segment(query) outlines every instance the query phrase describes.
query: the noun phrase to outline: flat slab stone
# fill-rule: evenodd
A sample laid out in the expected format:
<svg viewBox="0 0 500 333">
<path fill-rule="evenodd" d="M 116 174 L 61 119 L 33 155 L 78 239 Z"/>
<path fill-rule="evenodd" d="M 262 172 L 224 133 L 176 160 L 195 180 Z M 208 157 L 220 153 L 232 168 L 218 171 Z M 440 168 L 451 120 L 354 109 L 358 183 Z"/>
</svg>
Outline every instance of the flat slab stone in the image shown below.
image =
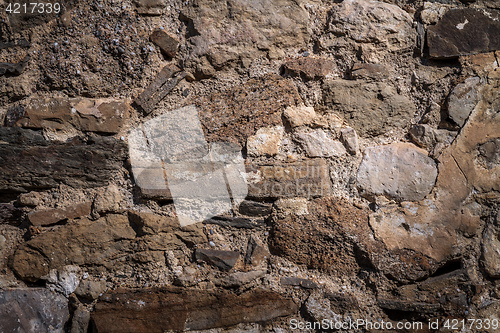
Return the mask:
<svg viewBox="0 0 500 333">
<path fill-rule="evenodd" d="M 61 333 L 65 332 L 65 325 L 69 318 L 68 302 L 67 298 L 60 294 L 48 290 L 44 288 L 22 288 L 18 289 L 7 289 L 0 292 L 0 328 L 2 332 L 23 332 L 52 333 Z"/>
<path fill-rule="evenodd" d="M 293 197 L 304 197 L 309 198 L 327 196 L 331 194 L 331 184 L 329 176 L 329 168 L 326 161 L 322 159 L 315 159 L 311 160 L 290 163 L 267 165 L 255 165 L 247 164 L 248 197 L 261 199 L 268 198 Z"/>
<path fill-rule="evenodd" d="M 0 174 L 0 191 L 12 192 L 16 193 L 58 187 L 61 183 L 78 188 L 84 188 L 106 186 L 111 178 L 120 172 L 125 160 L 125 147 L 122 142 L 111 137 L 105 137 L 95 136 L 86 142 L 75 139 L 70 142 L 59 144 L 45 140 L 40 133 L 25 129 L 15 128 L 0 128 L 0 164 L 2 172 Z"/>
<path fill-rule="evenodd" d="M 13 126 L 18 126 L 26 128 L 35 128 L 66 129 L 72 126 L 78 130 L 107 133 L 117 133 L 125 120 L 129 117 L 130 111 L 128 102 L 124 100 L 106 99 L 74 98 L 40 98 L 33 98 L 24 108 L 24 112 L 14 117 L 8 113 L 6 117 L 9 119 Z"/>
<path fill-rule="evenodd" d="M 488 11 L 488 15 L 483 11 L 469 8 L 449 10 L 436 25 L 429 27 L 427 34 L 427 41 L 429 48 L 429 55 L 433 58 L 449 58 L 498 50 L 500 49 L 500 24 L 498 11 Z"/>
<path fill-rule="evenodd" d="M 296 313 L 298 307 L 291 299 L 285 298 L 275 292 L 259 289 L 255 289 L 239 295 L 227 291 L 205 290 L 170 287 L 159 289 L 120 289 L 103 295 L 98 302 L 92 315 L 91 320 L 98 332 L 118 333 L 130 332 L 133 327 L 133 332 L 158 333 L 172 330 L 178 332 L 189 330 L 203 330 L 220 327 L 228 327 L 243 323 L 265 322 L 278 317 L 286 316 Z"/>
<path fill-rule="evenodd" d="M 436 163 L 428 156 L 426 151 L 408 143 L 395 143 L 393 144 L 367 148 L 357 174 L 357 182 L 361 195 L 369 198 L 373 198 L 379 195 L 384 195 L 390 198 L 402 201 L 415 201 L 422 200 L 432 189 L 436 180 L 437 174 L 437 170 Z"/>
<path fill-rule="evenodd" d="M 78 217 L 85 216 L 90 214 L 92 205 L 91 202 L 87 202 L 67 207 L 63 209 L 58 209 L 58 208 L 36 211 L 28 214 L 28 219 L 32 225 L 37 226 L 44 226 L 54 224 L 66 219 L 73 219 Z"/>
</svg>

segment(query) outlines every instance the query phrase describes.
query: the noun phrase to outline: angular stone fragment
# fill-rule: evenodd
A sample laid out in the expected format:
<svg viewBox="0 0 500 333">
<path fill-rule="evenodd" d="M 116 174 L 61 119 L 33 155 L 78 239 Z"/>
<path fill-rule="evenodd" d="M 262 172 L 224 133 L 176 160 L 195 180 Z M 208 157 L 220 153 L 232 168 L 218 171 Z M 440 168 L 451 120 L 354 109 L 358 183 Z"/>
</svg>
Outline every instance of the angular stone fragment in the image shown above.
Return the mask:
<svg viewBox="0 0 500 333">
<path fill-rule="evenodd" d="M 134 0 L 135 5 L 136 4 L 138 13 L 144 15 L 161 15 L 162 11 L 162 10 L 165 6 L 165 0 Z"/>
<path fill-rule="evenodd" d="M 343 155 L 346 153 L 345 149 L 342 144 L 338 141 L 333 140 L 326 132 L 320 129 L 308 131 L 304 130 L 299 130 L 294 133 L 295 140 L 299 142 L 302 146 L 306 153 L 310 157 L 338 157 Z"/>
<path fill-rule="evenodd" d="M 429 149 L 438 148 L 437 146 L 438 144 L 445 145 L 450 144 L 456 136 L 457 132 L 440 129 L 435 129 L 428 125 L 424 124 L 416 124 L 409 130 L 409 134 L 413 142 L 424 148 Z"/>
<path fill-rule="evenodd" d="M 258 229 L 263 228 L 267 226 L 265 219 L 254 219 L 239 217 L 215 217 L 204 221 L 205 224 L 214 224 L 219 225 L 225 227 L 231 227 L 240 229 Z"/>
<path fill-rule="evenodd" d="M 128 118 L 130 111 L 128 102 L 124 100 L 106 99 L 70 98 L 44 98 L 40 97 L 31 99 L 29 103 L 24 107 L 24 113 L 20 118 L 15 121 L 13 125 L 28 128 L 47 128 L 59 130 L 73 127 L 79 130 L 86 131 L 108 133 L 117 133 L 123 124 L 124 120 Z M 13 122 L 13 117 L 8 116 L 11 122 Z"/>
<path fill-rule="evenodd" d="M 21 288 L 19 289 L 8 289 L 0 291 L 0 327 L 3 332 L 26 332 L 49 333 L 61 333 L 65 332 L 65 326 L 69 318 L 68 301 L 64 296 L 50 291 L 44 288 Z"/>
<path fill-rule="evenodd" d="M 390 73 L 389 69 L 385 65 L 381 64 L 365 63 L 355 63 L 352 68 L 350 72 L 350 77 L 353 79 L 365 79 L 370 80 L 381 81 L 386 78 Z"/>
<path fill-rule="evenodd" d="M 258 238 L 255 236 L 251 236 L 248 242 L 247 249 L 245 257 L 245 264 L 251 266 L 255 267 L 259 267 L 263 265 L 265 266 L 268 258 L 271 257 L 269 253 Z"/>
<path fill-rule="evenodd" d="M 448 117 L 459 126 L 462 127 L 472 111 L 479 101 L 479 96 L 478 91 L 480 87 L 480 77 L 472 77 L 466 79 L 465 82 L 460 84 L 455 87 L 448 97 L 448 107 L 447 109 Z"/>
<path fill-rule="evenodd" d="M 84 305 L 79 305 L 73 314 L 71 329 L 70 333 L 87 333 L 89 325 L 90 319 L 90 311 L 83 306 Z"/>
<path fill-rule="evenodd" d="M 197 249 L 195 253 L 195 258 L 200 261 L 204 261 L 215 266 L 219 267 L 220 269 L 228 271 L 232 269 L 239 257 L 240 253 L 236 251 L 225 251 L 205 249 Z"/>
<path fill-rule="evenodd" d="M 150 113 L 154 110 L 155 106 L 161 99 L 158 95 L 163 86 L 165 86 L 167 81 L 171 78 L 173 74 L 179 70 L 179 69 L 174 66 L 166 65 L 168 66 L 164 66 L 147 88 L 136 98 L 135 103 L 139 105 L 146 113 Z"/>
<path fill-rule="evenodd" d="M 325 160 L 319 159 L 314 159 L 306 161 L 282 164 L 264 165 L 253 165 L 247 164 L 247 172 L 248 194 L 249 198 L 259 198 L 257 199 L 288 197 L 301 197 L 310 198 L 323 196 L 327 196 L 331 194 L 331 184 L 329 176 L 329 168 Z"/>
<path fill-rule="evenodd" d="M 28 214 L 28 219 L 32 225 L 37 226 L 45 226 L 57 223 L 63 220 L 68 219 L 72 219 L 88 215 L 91 213 L 91 205 L 90 201 L 85 203 L 77 204 L 73 206 L 69 206 L 63 209 L 53 209 L 41 210 L 33 212 Z"/>
<path fill-rule="evenodd" d="M 427 41 L 429 48 L 429 55 L 433 58 L 451 58 L 466 55 L 492 51 L 496 50 L 500 50 L 500 28 L 499 13 L 494 11 L 487 11 L 470 8 L 465 8 L 461 9 L 454 9 L 447 12 L 436 25 L 429 27 L 427 34 Z"/>
<path fill-rule="evenodd" d="M 240 204 L 239 208 L 239 212 L 244 215 L 251 216 L 266 216 L 270 214 L 272 210 L 272 206 L 269 204 L 252 201 L 245 200 Z"/>
<path fill-rule="evenodd" d="M 432 189 L 436 180 L 437 174 L 437 170 L 435 162 L 429 157 L 425 151 L 411 144 L 405 143 L 396 143 L 389 145 L 367 148 L 357 174 L 357 182 L 361 195 L 370 198 L 380 195 L 384 195 L 390 198 L 401 201 L 415 201 L 422 200 Z"/>
<path fill-rule="evenodd" d="M 83 298 L 91 300 L 97 299 L 100 295 L 106 291 L 107 285 L 105 280 L 94 281 L 90 280 L 81 280 L 78 286 L 75 291 L 75 294 Z"/>
<path fill-rule="evenodd" d="M 49 272 L 48 276 L 44 277 L 46 280 L 48 289 L 54 291 L 62 293 L 63 295 L 67 297 L 76 290 L 80 282 L 80 267 L 72 265 L 68 265 L 58 269 L 53 269 Z"/>
<path fill-rule="evenodd" d="M 307 57 L 300 57 L 291 59 L 287 59 L 284 65 L 285 72 L 290 74 L 299 76 L 303 75 L 308 80 L 323 78 L 332 73 L 336 67 L 334 62 L 329 59 L 309 56 Z"/>
<path fill-rule="evenodd" d="M 304 125 L 319 125 L 326 121 L 322 120 L 320 116 L 316 113 L 313 107 L 308 107 L 301 105 L 296 107 L 290 107 L 286 108 L 283 114 L 290 124 L 292 128 Z M 326 123 L 322 125 L 327 125 Z"/>
<path fill-rule="evenodd" d="M 68 265 L 103 266 L 110 269 L 117 257 L 124 255 L 129 251 L 130 241 L 134 239 L 136 234 L 125 216 L 111 214 L 94 221 L 86 219 L 81 219 L 77 223 L 65 225 L 52 231 L 44 233 L 21 245 L 14 254 L 12 262 L 12 268 L 18 276 L 27 281 L 36 281 L 53 269 Z"/>
<path fill-rule="evenodd" d="M 175 58 L 179 44 L 179 40 L 175 37 L 164 31 L 164 30 L 157 29 L 153 31 L 150 37 L 152 42 L 156 44 L 161 50 L 171 58 Z"/>
<path fill-rule="evenodd" d="M 318 285 L 313 281 L 309 279 L 306 279 L 294 277 L 281 277 L 280 280 L 280 284 L 284 286 L 300 286 L 306 289 L 314 289 L 318 288 Z"/>
<path fill-rule="evenodd" d="M 336 112 L 343 116 L 356 131 L 360 135 L 364 137 L 380 135 L 391 130 L 402 128 L 413 118 L 416 110 L 415 105 L 405 96 L 400 94 L 391 86 L 383 82 L 369 82 L 365 80 L 328 80 L 323 85 L 323 99 L 330 112 Z"/>
<path fill-rule="evenodd" d="M 226 288 L 233 288 L 242 286 L 262 277 L 267 273 L 263 270 L 256 270 L 258 271 L 240 272 L 235 272 L 220 280 L 215 282 L 217 284 L 222 286 Z"/>
<path fill-rule="evenodd" d="M 284 132 L 284 128 L 280 126 L 269 128 L 262 128 L 257 131 L 256 134 L 248 138 L 247 143 L 247 151 L 248 155 L 253 156 L 273 156 L 278 154 L 281 143 L 283 138 Z"/>
<path fill-rule="evenodd" d="M 58 187 L 61 183 L 78 188 L 106 186 L 111 178 L 119 173 L 125 160 L 125 147 L 123 143 L 111 137 L 92 136 L 86 143 L 75 139 L 71 142 L 60 144 L 52 143 L 45 140 L 41 134 L 33 131 L 17 128 L 0 128 L 0 141 L 9 144 L 0 144 L 0 165 L 2 169 L 0 176 L 0 190 L 11 192 L 24 192 L 34 189 L 44 189 Z"/>
<path fill-rule="evenodd" d="M 359 146 L 358 137 L 356 131 L 352 128 L 348 127 L 341 130 L 341 140 L 344 145 L 349 153 L 353 155 L 357 155 L 359 152 Z"/>
<path fill-rule="evenodd" d="M 295 314 L 299 308 L 293 301 L 273 292 L 260 289 L 255 289 L 239 295 L 226 291 L 190 289 L 186 288 L 167 287 L 160 289 L 119 289 L 102 296 L 96 306 L 91 319 L 98 332 L 102 331 L 111 333 L 128 332 L 132 326 L 135 332 L 153 332 L 203 330 L 221 327 L 227 327 L 242 323 L 266 322 L 275 318 Z"/>
<path fill-rule="evenodd" d="M 500 233 L 499 228 L 490 224 L 487 226 L 483 236 L 482 248 L 483 258 L 482 262 L 487 273 L 490 277 L 495 278 L 500 278 Z"/>
</svg>

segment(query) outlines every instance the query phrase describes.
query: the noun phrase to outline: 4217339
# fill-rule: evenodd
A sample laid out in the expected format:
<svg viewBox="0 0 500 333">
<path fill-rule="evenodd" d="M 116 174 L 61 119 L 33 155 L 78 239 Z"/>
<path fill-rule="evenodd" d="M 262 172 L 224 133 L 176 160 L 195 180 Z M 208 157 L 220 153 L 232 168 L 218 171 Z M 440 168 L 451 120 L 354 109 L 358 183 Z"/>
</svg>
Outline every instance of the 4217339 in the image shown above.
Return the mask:
<svg viewBox="0 0 500 333">
<path fill-rule="evenodd" d="M 19 3 L 16 2 L 7 4 L 6 11 L 7 14 L 52 14 L 52 13 L 56 14 L 60 13 L 61 9 L 61 5 L 58 3 L 41 2 L 27 3 Z"/>
</svg>

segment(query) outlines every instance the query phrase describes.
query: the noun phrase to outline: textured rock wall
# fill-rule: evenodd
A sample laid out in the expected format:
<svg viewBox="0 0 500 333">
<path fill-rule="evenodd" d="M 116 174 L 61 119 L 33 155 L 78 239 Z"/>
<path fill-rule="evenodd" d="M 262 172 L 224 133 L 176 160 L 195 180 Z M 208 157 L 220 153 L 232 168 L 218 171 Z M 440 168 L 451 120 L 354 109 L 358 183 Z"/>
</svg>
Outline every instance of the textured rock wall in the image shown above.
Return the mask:
<svg viewBox="0 0 500 333">
<path fill-rule="evenodd" d="M 426 322 L 450 318 L 499 320 L 500 284 L 500 6 L 497 0 L 339 0 L 216 1 L 202 0 L 67 1 L 58 13 L 9 14 L 9 1 L 0 1 L 0 332 L 276 332 L 294 332 L 292 323 L 301 322 L 300 332 L 324 332 L 305 324 L 323 321 L 424 322 L 422 330 L 397 329 L 401 332 L 431 332 Z M 344 330 L 358 333 L 367 327 Z"/>
</svg>

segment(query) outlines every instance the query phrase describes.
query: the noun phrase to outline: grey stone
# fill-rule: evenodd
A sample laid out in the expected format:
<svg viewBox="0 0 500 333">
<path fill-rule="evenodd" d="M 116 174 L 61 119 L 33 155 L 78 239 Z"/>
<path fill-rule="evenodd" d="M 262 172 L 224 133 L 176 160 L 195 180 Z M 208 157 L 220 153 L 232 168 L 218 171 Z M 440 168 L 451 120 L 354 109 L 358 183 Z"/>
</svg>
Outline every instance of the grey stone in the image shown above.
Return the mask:
<svg viewBox="0 0 500 333">
<path fill-rule="evenodd" d="M 435 129 L 429 125 L 423 124 L 415 124 L 409 131 L 410 138 L 417 144 L 422 147 L 427 149 L 431 149 L 435 147 L 438 143 L 446 144 L 450 144 L 458 132 L 441 129 Z"/>
<path fill-rule="evenodd" d="M 255 270 L 257 271 L 241 272 L 235 272 L 220 280 L 215 282 L 215 283 L 223 286 L 227 288 L 231 288 L 240 287 L 247 284 L 251 283 L 257 279 L 262 277 L 266 274 L 266 270 Z"/>
<path fill-rule="evenodd" d="M 415 105 L 405 96 L 398 93 L 395 88 L 384 82 L 370 82 L 366 80 L 327 80 L 323 85 L 323 99 L 326 106 L 328 107 L 327 112 L 335 112 L 342 116 L 356 131 L 362 137 L 379 135 L 387 132 L 405 127 L 412 119 L 416 110 Z"/>
<path fill-rule="evenodd" d="M 10 332 L 63 333 L 66 323 L 69 319 L 68 300 L 63 296 L 43 288 L 22 288 L 18 289 L 7 289 L 0 292 L 0 327 L 2 332 Z"/>
<path fill-rule="evenodd" d="M 79 296 L 84 298 L 93 300 L 98 298 L 101 294 L 105 292 L 107 288 L 107 285 L 105 280 L 94 281 L 90 280 L 81 280 L 78 286 L 75 291 L 75 294 Z"/>
<path fill-rule="evenodd" d="M 390 198 L 401 201 L 415 201 L 422 200 L 432 189 L 436 180 L 437 174 L 437 170 L 436 163 L 429 157 L 425 151 L 411 144 L 405 143 L 395 143 L 393 144 L 368 148 L 364 152 L 363 159 L 357 173 L 357 182 L 360 193 L 364 196 L 371 199 L 379 195 L 384 195 Z"/>
<path fill-rule="evenodd" d="M 266 216 L 270 214 L 272 210 L 272 206 L 269 204 L 252 201 L 246 200 L 240 204 L 239 208 L 239 212 L 244 215 L 251 216 Z"/>
<path fill-rule="evenodd" d="M 255 219 L 239 217 L 216 217 L 205 220 L 203 223 L 206 224 L 214 224 L 219 225 L 225 227 L 231 227 L 241 229 L 258 229 L 263 228 L 267 225 L 264 219 Z"/>
<path fill-rule="evenodd" d="M 357 155 L 359 152 L 359 144 L 358 137 L 356 131 L 352 128 L 348 127 L 341 130 L 341 140 L 348 152 L 353 155 Z"/>
<path fill-rule="evenodd" d="M 449 118 L 461 127 L 464 125 L 467 119 L 479 101 L 479 96 L 478 91 L 481 83 L 479 77 L 472 77 L 466 79 L 464 83 L 457 85 L 450 94 L 448 98 L 448 108 L 447 110 Z"/>
<path fill-rule="evenodd" d="M 342 316 L 332 311 L 330 301 L 329 299 L 322 297 L 321 293 L 315 292 L 310 295 L 305 303 L 305 308 L 308 314 L 316 321 L 320 322 L 324 320 L 340 321 L 342 320 Z"/>
<path fill-rule="evenodd" d="M 301 130 L 296 131 L 294 135 L 295 140 L 299 142 L 302 146 L 306 153 L 310 157 L 338 157 L 343 155 L 346 153 L 345 149 L 342 144 L 338 141 L 333 140 L 332 138 L 328 136 L 326 132 L 320 129 L 312 130 L 311 131 Z"/>
<path fill-rule="evenodd" d="M 52 269 L 46 278 L 47 287 L 52 291 L 60 292 L 66 297 L 72 293 L 76 290 L 80 282 L 80 269 L 78 266 L 68 265 L 58 269 Z"/>
<path fill-rule="evenodd" d="M 240 253 L 236 251 L 226 251 L 203 249 L 196 249 L 195 256 L 196 260 L 203 261 L 215 266 L 223 270 L 229 271 L 233 268 L 240 255 Z"/>
<path fill-rule="evenodd" d="M 306 279 L 294 277 L 281 277 L 280 280 L 280 284 L 284 286 L 300 286 L 306 289 L 314 289 L 318 288 L 318 285 L 313 281 L 309 279 Z"/>
</svg>

